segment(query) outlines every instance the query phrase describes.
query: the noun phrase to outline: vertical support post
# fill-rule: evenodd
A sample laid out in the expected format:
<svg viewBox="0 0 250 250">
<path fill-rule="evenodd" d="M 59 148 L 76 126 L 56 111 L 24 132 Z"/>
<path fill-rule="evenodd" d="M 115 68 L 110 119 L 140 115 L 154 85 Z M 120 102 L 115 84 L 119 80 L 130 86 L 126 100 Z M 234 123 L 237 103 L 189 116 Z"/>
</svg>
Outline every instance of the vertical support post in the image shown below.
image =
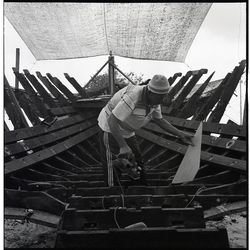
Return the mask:
<svg viewBox="0 0 250 250">
<path fill-rule="evenodd" d="M 15 68 L 17 72 L 19 72 L 20 60 L 20 48 L 16 48 L 16 64 Z M 16 75 L 15 80 L 15 89 L 19 89 L 19 81 Z"/>
<path fill-rule="evenodd" d="M 109 68 L 108 66 L 109 74 L 109 91 L 110 95 L 113 95 L 115 92 L 115 79 L 114 68 L 112 64 L 114 64 L 114 58 L 112 54 L 112 51 L 110 51 L 109 62 Z"/>
<path fill-rule="evenodd" d="M 243 123 L 240 125 L 246 126 L 247 120 L 247 106 L 248 108 L 247 101 L 247 92 L 246 90 L 245 102 L 244 106 L 243 119 Z"/>
</svg>

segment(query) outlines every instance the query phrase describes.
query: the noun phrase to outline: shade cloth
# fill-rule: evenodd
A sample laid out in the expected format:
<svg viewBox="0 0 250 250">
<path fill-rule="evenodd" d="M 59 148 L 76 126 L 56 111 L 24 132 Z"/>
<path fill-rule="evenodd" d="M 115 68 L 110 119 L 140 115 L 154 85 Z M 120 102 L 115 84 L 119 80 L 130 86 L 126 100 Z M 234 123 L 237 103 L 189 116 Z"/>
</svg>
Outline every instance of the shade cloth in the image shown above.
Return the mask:
<svg viewBox="0 0 250 250">
<path fill-rule="evenodd" d="M 4 14 L 18 33 L 37 60 L 43 60 L 77 58 L 106 55 L 111 51 L 115 55 L 132 58 L 184 62 L 189 49 L 203 21 L 211 6 L 211 3 L 74 3 L 64 2 L 60 3 L 54 2 L 4 2 Z"/>
</svg>

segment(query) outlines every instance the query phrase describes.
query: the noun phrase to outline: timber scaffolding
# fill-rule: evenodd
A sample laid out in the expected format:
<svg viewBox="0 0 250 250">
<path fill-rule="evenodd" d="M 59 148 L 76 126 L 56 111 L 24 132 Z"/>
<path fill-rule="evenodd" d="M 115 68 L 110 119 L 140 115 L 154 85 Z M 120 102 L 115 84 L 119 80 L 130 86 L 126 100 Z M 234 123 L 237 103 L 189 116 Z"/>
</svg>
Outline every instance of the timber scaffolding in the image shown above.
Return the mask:
<svg viewBox="0 0 250 250">
<path fill-rule="evenodd" d="M 58 78 L 49 74 L 43 75 L 39 72 L 34 75 L 27 70 L 22 73 L 13 68 L 17 81 L 22 85 L 23 89 L 11 87 L 6 77 L 4 79 L 4 100 L 5 110 L 14 127 L 12 131 L 4 123 L 4 161 L 4 186 L 5 218 L 21 219 L 58 228 L 55 247 L 78 247 L 85 248 L 98 247 L 102 248 L 137 247 L 213 247 L 220 248 L 229 246 L 226 228 L 209 229 L 204 225 L 207 220 L 222 216 L 232 211 L 241 211 L 245 209 L 248 189 L 246 164 L 247 158 L 247 149 L 246 118 L 241 126 L 230 121 L 226 124 L 219 123 L 245 69 L 245 59 L 241 63 L 210 91 L 204 94 L 214 73 L 209 76 L 205 82 L 195 89 L 200 78 L 207 73 L 206 69 L 188 72 L 184 75 L 177 73 L 170 77 L 171 90 L 169 94 L 172 100 L 162 107 L 163 115 L 171 124 L 184 131 L 194 133 L 203 120 L 202 142 L 200 161 L 200 168 L 193 181 L 173 185 L 172 181 L 187 149 L 179 139 L 165 132 L 152 123 L 136 132 L 145 162 L 146 174 L 149 186 L 139 186 L 132 182 L 126 175 L 122 173 L 119 186 L 116 178 L 114 186 L 108 187 L 104 178 L 106 170 L 102 168 L 100 156 L 97 117 L 101 109 L 116 90 L 114 69 L 133 82 L 114 65 L 114 59 L 111 54 L 109 59 L 84 88 L 72 77 L 65 73 L 65 77 L 78 93 L 74 95 Z M 109 85 L 99 88 L 90 87 L 93 79 L 107 64 L 109 68 Z M 148 227 L 141 229 L 125 227 L 138 222 L 143 222 Z M 33 125 L 29 127 L 26 116 Z M 189 98 L 191 90 L 193 94 Z"/>
</svg>

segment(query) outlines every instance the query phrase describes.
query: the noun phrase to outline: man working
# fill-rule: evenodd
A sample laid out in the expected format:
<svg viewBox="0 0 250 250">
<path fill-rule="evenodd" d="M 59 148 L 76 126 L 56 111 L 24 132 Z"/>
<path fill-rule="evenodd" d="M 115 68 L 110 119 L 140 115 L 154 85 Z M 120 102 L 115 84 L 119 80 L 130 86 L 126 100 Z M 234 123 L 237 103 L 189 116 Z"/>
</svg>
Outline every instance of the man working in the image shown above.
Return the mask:
<svg viewBox="0 0 250 250">
<path fill-rule="evenodd" d="M 181 138 L 183 142 L 193 145 L 192 140 L 193 135 L 186 134 L 173 126 L 162 117 L 160 103 L 161 105 L 168 92 L 170 87 L 169 83 L 166 77 L 162 75 L 155 75 L 146 86 L 134 85 L 131 84 L 118 91 L 110 100 L 100 113 L 98 119 L 98 123 L 101 130 L 100 136 L 102 136 L 101 141 L 103 141 L 106 151 L 103 157 L 106 158 L 108 186 L 113 186 L 113 171 L 112 162 L 115 158 L 120 157 L 131 159 L 135 158 L 140 170 L 140 183 L 146 185 L 146 183 L 142 157 L 140 149 L 135 136 L 135 131 L 147 124 L 150 120 L 154 120 L 157 125 L 166 131 Z"/>
</svg>

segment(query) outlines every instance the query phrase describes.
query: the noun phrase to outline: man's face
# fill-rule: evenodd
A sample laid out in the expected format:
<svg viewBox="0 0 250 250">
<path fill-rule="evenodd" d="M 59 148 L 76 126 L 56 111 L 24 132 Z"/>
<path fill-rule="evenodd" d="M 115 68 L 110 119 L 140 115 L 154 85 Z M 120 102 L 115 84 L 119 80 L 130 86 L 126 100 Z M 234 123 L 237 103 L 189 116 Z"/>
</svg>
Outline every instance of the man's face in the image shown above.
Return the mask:
<svg viewBox="0 0 250 250">
<path fill-rule="evenodd" d="M 151 105 L 156 105 L 161 104 L 163 103 L 163 99 L 165 98 L 167 94 L 157 94 L 150 91 L 148 91 L 148 103 Z"/>
</svg>

